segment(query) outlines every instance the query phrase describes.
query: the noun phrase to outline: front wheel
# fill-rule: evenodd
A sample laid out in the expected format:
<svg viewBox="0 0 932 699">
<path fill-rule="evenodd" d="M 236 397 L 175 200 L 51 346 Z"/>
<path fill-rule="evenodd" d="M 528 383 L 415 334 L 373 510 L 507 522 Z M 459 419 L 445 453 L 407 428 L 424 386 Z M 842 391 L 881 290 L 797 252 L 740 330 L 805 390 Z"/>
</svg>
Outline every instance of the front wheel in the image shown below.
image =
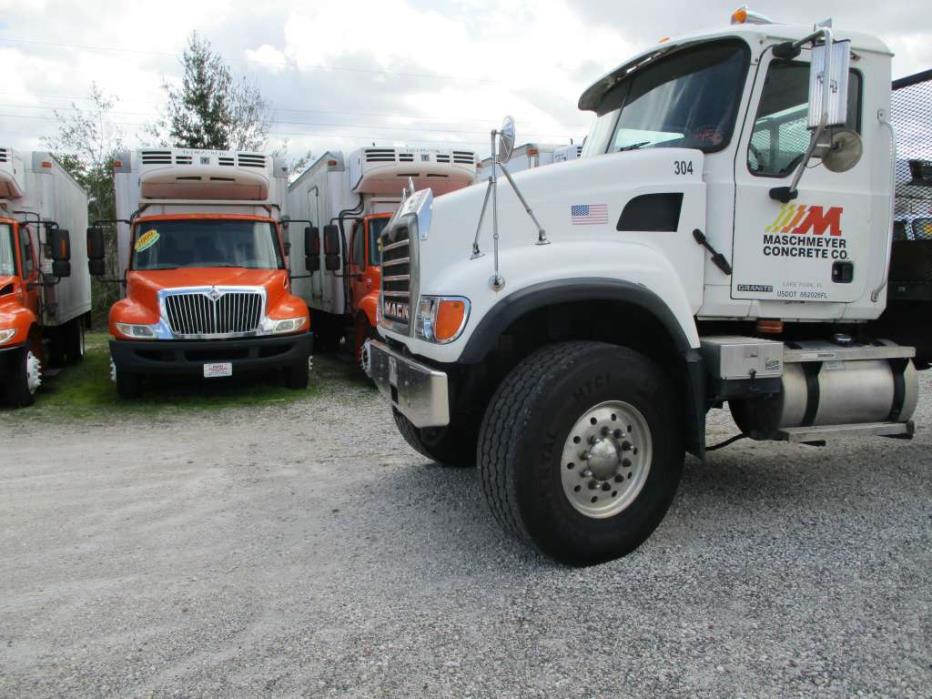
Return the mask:
<svg viewBox="0 0 932 699">
<path fill-rule="evenodd" d="M 310 359 L 306 358 L 296 362 L 284 370 L 284 382 L 286 387 L 290 389 L 297 390 L 306 389 L 309 383 Z"/>
<path fill-rule="evenodd" d="M 466 424 L 454 424 L 444 427 L 417 428 L 397 409 L 393 408 L 393 414 L 398 430 L 408 444 L 422 455 L 443 466 L 472 467 L 476 466 L 476 447 L 478 436 L 475 429 Z"/>
<path fill-rule="evenodd" d="M 480 477 L 489 506 L 500 523 L 557 560 L 574 565 L 588 565 L 623 556 L 637 548 L 659 524 L 672 501 L 680 479 L 685 450 L 681 412 L 665 372 L 651 360 L 627 348 L 597 342 L 571 342 L 549 346 L 528 357 L 507 376 L 493 396 L 481 426 L 478 455 Z"/>
<path fill-rule="evenodd" d="M 43 371 L 41 361 L 33 349 L 31 341 L 11 367 L 11 374 L 7 380 L 4 392 L 7 402 L 14 407 L 25 407 L 33 405 L 35 401 L 35 395 L 42 383 L 42 375 Z"/>
<path fill-rule="evenodd" d="M 110 369 L 111 367 L 111 380 L 115 383 L 118 396 L 122 399 L 134 399 L 139 397 L 142 392 L 142 376 L 125 371 L 119 370 L 111 358 Z"/>
</svg>

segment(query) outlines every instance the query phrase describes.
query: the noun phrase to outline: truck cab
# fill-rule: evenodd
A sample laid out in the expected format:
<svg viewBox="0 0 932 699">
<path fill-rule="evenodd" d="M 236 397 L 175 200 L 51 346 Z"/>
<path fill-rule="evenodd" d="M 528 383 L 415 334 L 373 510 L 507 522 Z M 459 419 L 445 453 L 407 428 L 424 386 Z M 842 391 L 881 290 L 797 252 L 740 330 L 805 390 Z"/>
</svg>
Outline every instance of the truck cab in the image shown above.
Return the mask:
<svg viewBox="0 0 932 699">
<path fill-rule="evenodd" d="M 90 317 L 90 278 L 82 266 L 72 276 L 70 227 L 85 227 L 87 219 L 87 194 L 48 152 L 20 153 L 0 147 L 0 398 L 13 407 L 32 405 L 48 366 L 82 359 L 84 352 L 84 328 Z M 77 253 L 83 257 L 83 241 L 79 241 Z"/>
<path fill-rule="evenodd" d="M 728 405 L 743 438 L 819 444 L 862 436 L 910 439 L 918 396 L 917 357 L 929 349 L 906 344 L 907 334 L 877 324 L 886 311 L 893 223 L 897 207 L 895 136 L 891 123 L 891 51 L 873 35 L 834 29 L 830 21 L 811 26 L 780 24 L 742 8 L 724 28 L 661 41 L 594 82 L 579 98 L 579 107 L 595 115 L 581 158 L 510 175 L 506 168 L 515 133 L 510 122 L 492 134 L 497 180 L 435 199 L 427 189 L 408 197 L 382 235 L 383 265 L 393 258 L 409 260 L 406 275 L 382 282 L 380 339 L 369 342 L 369 372 L 390 404 L 399 431 L 414 449 L 440 463 L 478 466 L 482 488 L 497 521 L 558 560 L 583 566 L 627 554 L 643 542 L 660 522 L 676 491 L 686 451 L 704 460 L 706 412 Z"/>
<path fill-rule="evenodd" d="M 416 187 L 430 186 L 438 196 L 473 184 L 476 173 L 476 158 L 474 152 L 455 148 L 441 149 L 380 147 L 358 149 L 345 156 L 340 152 L 326 152 L 290 185 L 288 190 L 289 238 L 293 250 L 292 269 L 296 278 L 295 289 L 311 309 L 316 331 L 316 346 L 319 351 L 336 351 L 345 338 L 345 346 L 360 362 L 364 340 L 375 336 L 377 324 L 377 301 L 381 279 L 381 252 L 378 246 L 380 233 L 400 204 L 402 190 L 411 183 Z M 389 270 L 385 276 L 396 276 Z"/>
<path fill-rule="evenodd" d="M 306 305 L 292 294 L 282 227 L 283 171 L 264 154 L 176 149 L 125 154 L 117 161 L 115 176 L 117 198 L 119 259 L 125 296 L 114 304 L 109 315 L 110 345 L 113 377 L 121 397 L 138 396 L 143 377 L 172 374 L 217 378 L 260 369 L 280 368 L 289 387 L 302 388 L 307 385 L 311 335 Z M 94 272 L 103 274 L 102 230 L 98 225 L 89 230 Z"/>
</svg>

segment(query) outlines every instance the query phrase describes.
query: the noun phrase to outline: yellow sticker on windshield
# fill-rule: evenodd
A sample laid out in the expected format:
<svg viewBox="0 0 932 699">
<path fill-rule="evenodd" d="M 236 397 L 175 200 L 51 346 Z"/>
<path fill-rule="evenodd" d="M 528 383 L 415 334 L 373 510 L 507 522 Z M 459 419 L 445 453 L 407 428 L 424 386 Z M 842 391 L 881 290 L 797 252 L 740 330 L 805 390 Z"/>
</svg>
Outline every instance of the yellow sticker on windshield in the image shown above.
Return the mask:
<svg viewBox="0 0 932 699">
<path fill-rule="evenodd" d="M 137 238 L 134 248 L 136 252 L 142 252 L 156 244 L 161 236 L 156 229 L 151 229 Z"/>
</svg>

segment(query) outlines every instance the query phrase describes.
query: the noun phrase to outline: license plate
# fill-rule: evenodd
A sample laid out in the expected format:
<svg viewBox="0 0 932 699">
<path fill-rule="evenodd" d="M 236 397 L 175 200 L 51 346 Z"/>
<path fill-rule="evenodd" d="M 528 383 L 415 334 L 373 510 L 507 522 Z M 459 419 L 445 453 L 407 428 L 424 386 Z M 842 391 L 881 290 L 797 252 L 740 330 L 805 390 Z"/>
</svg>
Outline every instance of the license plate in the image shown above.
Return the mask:
<svg viewBox="0 0 932 699">
<path fill-rule="evenodd" d="M 389 383 L 393 385 L 397 386 L 398 381 L 397 372 L 397 361 L 395 357 L 389 355 Z"/>
<path fill-rule="evenodd" d="M 203 374 L 205 378 L 227 377 L 232 375 L 232 362 L 222 362 L 220 363 L 208 363 L 203 365 Z"/>
</svg>

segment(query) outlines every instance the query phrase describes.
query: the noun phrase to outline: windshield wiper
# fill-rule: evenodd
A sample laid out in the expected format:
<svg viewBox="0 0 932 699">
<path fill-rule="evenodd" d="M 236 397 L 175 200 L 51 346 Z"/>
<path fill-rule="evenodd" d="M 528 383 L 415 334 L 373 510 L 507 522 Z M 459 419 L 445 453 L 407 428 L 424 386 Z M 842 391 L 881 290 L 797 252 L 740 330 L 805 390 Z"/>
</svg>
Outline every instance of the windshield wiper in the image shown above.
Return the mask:
<svg viewBox="0 0 932 699">
<path fill-rule="evenodd" d="M 620 152 L 624 151 L 640 149 L 641 147 L 652 144 L 650 141 L 641 142 L 632 144 L 618 148 L 615 152 Z"/>
</svg>

